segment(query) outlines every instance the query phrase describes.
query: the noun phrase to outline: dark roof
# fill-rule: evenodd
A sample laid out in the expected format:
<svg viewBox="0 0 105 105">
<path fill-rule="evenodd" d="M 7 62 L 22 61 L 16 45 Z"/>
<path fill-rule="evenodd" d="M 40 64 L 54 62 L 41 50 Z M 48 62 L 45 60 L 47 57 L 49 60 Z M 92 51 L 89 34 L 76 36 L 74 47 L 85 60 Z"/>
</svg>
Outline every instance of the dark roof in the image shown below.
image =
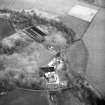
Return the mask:
<svg viewBox="0 0 105 105">
<path fill-rule="evenodd" d="M 41 67 L 40 70 L 45 73 L 50 72 L 51 72 L 55 71 L 54 67 Z"/>
<path fill-rule="evenodd" d="M 30 28 L 35 31 L 39 34 L 43 36 L 45 36 L 47 35 L 38 28 L 33 26 L 33 27 Z"/>
</svg>

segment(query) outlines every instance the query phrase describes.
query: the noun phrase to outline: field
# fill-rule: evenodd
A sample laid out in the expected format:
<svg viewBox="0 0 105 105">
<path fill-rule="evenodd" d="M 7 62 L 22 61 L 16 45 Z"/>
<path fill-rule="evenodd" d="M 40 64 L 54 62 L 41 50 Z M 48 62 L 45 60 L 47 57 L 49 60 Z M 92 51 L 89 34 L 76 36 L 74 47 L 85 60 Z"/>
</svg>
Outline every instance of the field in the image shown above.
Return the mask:
<svg viewBox="0 0 105 105">
<path fill-rule="evenodd" d="M 3 38 L 8 36 L 14 33 L 14 31 L 7 21 L 6 21 L 2 19 L 0 19 L 0 40 Z"/>
</svg>

